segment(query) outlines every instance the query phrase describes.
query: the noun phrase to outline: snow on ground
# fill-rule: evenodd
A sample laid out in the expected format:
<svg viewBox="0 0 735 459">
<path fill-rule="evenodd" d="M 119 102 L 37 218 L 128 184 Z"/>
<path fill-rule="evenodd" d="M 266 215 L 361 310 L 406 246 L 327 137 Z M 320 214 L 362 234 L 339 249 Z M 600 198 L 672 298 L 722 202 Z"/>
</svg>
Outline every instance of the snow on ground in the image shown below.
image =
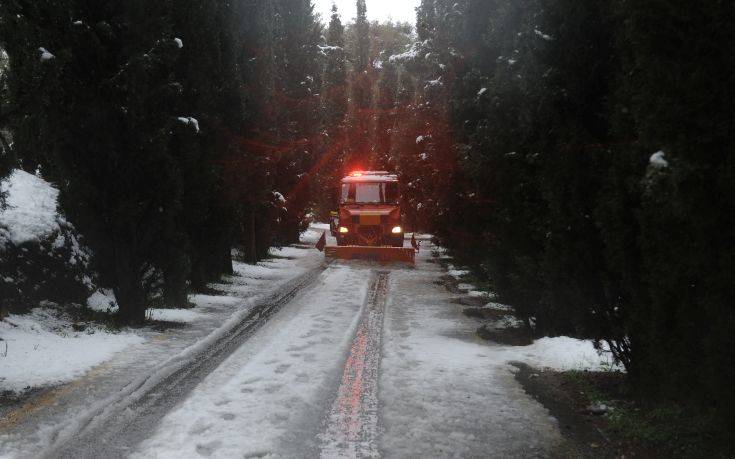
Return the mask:
<svg viewBox="0 0 735 459">
<path fill-rule="evenodd" d="M 590 340 L 581 340 L 563 336 L 561 337 L 547 337 L 536 340 L 530 346 L 508 347 L 500 352 L 507 361 L 516 361 L 525 363 L 533 367 L 554 369 L 563 371 L 568 370 L 579 370 L 600 371 L 613 370 L 622 371 L 621 367 L 613 362 L 612 356 L 607 352 L 599 353 L 594 347 Z"/>
<path fill-rule="evenodd" d="M 528 457 L 548 456 L 561 439 L 556 422 L 541 405 L 527 395 L 515 380 L 503 347 L 482 340 L 476 335 L 477 321 L 465 316 L 452 300 L 456 297 L 436 282 L 444 273 L 438 265 L 425 262 L 430 254 L 419 255 L 417 270 L 393 270 L 390 275 L 390 295 L 385 317 L 384 350 L 380 388 L 384 433 L 381 440 L 381 452 L 388 457 Z"/>
<path fill-rule="evenodd" d="M 458 289 L 465 292 L 475 291 L 476 287 L 472 284 L 466 283 L 459 283 L 457 286 Z"/>
<path fill-rule="evenodd" d="M 63 383 L 70 381 L 82 375 L 90 369 L 111 358 L 117 353 L 132 345 L 141 343 L 144 339 L 131 332 L 112 333 L 100 327 L 90 327 L 78 332 L 72 329 L 68 320 L 59 317 L 51 310 L 37 307 L 28 315 L 11 315 L 0 323 L 0 369 L 0 392 L 7 391 L 20 392 L 27 388 Z"/>
<path fill-rule="evenodd" d="M 489 292 L 476 290 L 470 290 L 466 293 L 471 297 L 473 297 L 485 299 L 490 299 L 494 298 L 494 294 Z"/>
<path fill-rule="evenodd" d="M 0 226 L 6 226 L 8 238 L 13 244 L 17 245 L 46 236 L 59 229 L 56 210 L 57 206 L 58 190 L 41 178 L 16 168 L 5 180 L 0 183 L 0 191 L 7 193 L 6 208 L 0 211 Z"/>
<path fill-rule="evenodd" d="M 187 323 L 180 327 L 160 329 L 144 328 L 112 336 L 118 337 L 130 336 L 131 340 L 123 352 L 102 355 L 94 339 L 100 339 L 99 330 L 89 337 L 82 332 L 77 340 L 79 348 L 59 347 L 59 356 L 56 360 L 64 365 L 69 373 L 82 378 L 55 391 L 43 393 L 54 402 L 40 410 L 23 410 L 15 412 L 12 407 L 0 407 L 0 418 L 14 417 L 13 426 L 0 428 L 0 457 L 29 457 L 41 455 L 58 434 L 64 434 L 97 413 L 109 403 L 123 403 L 128 391 L 144 378 L 155 382 L 157 372 L 165 372 L 174 364 L 229 330 L 238 320 L 249 312 L 257 300 L 277 290 L 299 276 L 323 264 L 323 255 L 312 249 L 289 249 L 273 252 L 274 257 L 254 265 L 234 262 L 235 276 L 226 276 L 220 283 L 209 285 L 218 293 L 190 295 L 189 300 L 197 306 L 193 309 L 180 312 L 166 311 L 161 314 L 186 314 Z M 27 386 L 27 375 L 46 364 L 40 361 L 29 362 L 25 369 L 2 357 L 4 344 L 0 341 L 0 375 L 5 376 L 6 368 L 16 367 L 13 374 L 17 381 L 23 380 Z M 104 291 L 89 299 L 88 303 L 96 304 L 104 312 L 115 297 Z M 26 316 L 30 322 L 28 328 L 40 328 L 37 317 Z M 29 381 L 35 386 L 44 386 L 50 383 L 50 378 Z M 16 328 L 0 322 L 0 336 L 5 337 L 6 329 Z M 96 357 L 97 361 L 82 365 L 81 359 Z M 11 340 L 8 356 L 16 359 Z M 104 360 L 108 360 L 93 371 L 86 370 Z M 0 381 L 0 391 L 6 386 Z M 171 321 L 171 316 L 161 320 Z"/>
<path fill-rule="evenodd" d="M 449 264 L 447 268 L 447 274 L 456 279 L 459 280 L 464 276 L 470 273 L 470 271 L 465 269 L 460 269 L 451 264 Z"/>
<path fill-rule="evenodd" d="M 180 407 L 166 416 L 153 436 L 142 444 L 133 457 L 144 458 L 210 456 L 215 457 L 260 457 L 270 455 L 281 457 L 314 456 L 308 451 L 316 451 L 315 439 L 325 407 L 329 405 L 338 384 L 339 372 L 359 319 L 369 279 L 369 270 L 341 265 L 333 265 L 326 270 L 312 289 L 286 307 L 202 382 Z"/>
<path fill-rule="evenodd" d="M 193 322 L 200 318 L 203 314 L 191 309 L 147 309 L 146 315 L 149 320 L 170 322 L 187 323 Z"/>
<path fill-rule="evenodd" d="M 603 348 L 601 353 L 595 349 L 592 340 L 581 340 L 563 336 L 561 337 L 547 337 L 536 340 L 532 345 L 523 347 L 508 347 L 502 351 L 507 361 L 517 361 L 536 367 L 553 369 L 562 371 L 569 370 L 578 370 L 601 371 L 609 370 L 622 371 L 622 367 L 615 363 L 607 348 Z M 484 307 L 508 313 L 503 319 L 486 325 L 492 329 L 515 328 L 523 326 L 522 322 L 512 315 L 513 311 L 512 307 L 491 302 Z M 459 282 L 457 288 L 471 297 L 482 298 L 490 300 L 496 297 L 492 292 L 478 291 L 473 284 Z M 469 270 L 456 267 L 450 263 L 447 269 L 447 273 L 456 280 L 460 281 L 470 274 Z"/>
</svg>

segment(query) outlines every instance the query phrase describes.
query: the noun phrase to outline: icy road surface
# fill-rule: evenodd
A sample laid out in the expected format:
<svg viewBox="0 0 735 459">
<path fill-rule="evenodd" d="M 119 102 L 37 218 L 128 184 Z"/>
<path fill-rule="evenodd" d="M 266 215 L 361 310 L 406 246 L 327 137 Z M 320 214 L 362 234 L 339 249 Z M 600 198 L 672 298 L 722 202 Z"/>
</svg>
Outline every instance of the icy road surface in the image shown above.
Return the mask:
<svg viewBox="0 0 735 459">
<path fill-rule="evenodd" d="M 443 271 L 424 250 L 415 269 L 340 262 L 332 263 L 308 292 L 283 310 L 209 376 L 180 406 L 166 416 L 150 438 L 138 446 L 132 458 L 198 457 L 547 457 L 561 441 L 555 420 L 520 388 L 514 378 L 503 349 L 475 338 L 476 323 L 462 315 L 451 294 L 437 282 Z"/>
<path fill-rule="evenodd" d="M 562 441 L 555 420 L 517 384 L 509 360 L 533 359 L 532 348 L 510 348 L 482 341 L 475 334 L 477 323 L 461 313 L 462 307 L 439 281 L 444 272 L 430 254 L 431 246 L 426 242 L 415 267 L 383 266 L 366 262 L 335 262 L 325 265 L 315 250 L 306 255 L 290 248 L 296 258 L 279 260 L 279 264 L 293 262 L 297 268 L 272 281 L 273 271 L 264 267 L 222 287 L 230 296 L 197 297 L 198 304 L 240 304 L 224 324 L 192 344 L 156 347 L 152 357 L 132 352 L 120 362 L 115 361 L 62 389 L 51 404 L 4 433 L 0 425 L 0 457 L 105 457 L 160 458 L 199 457 L 547 457 L 557 454 Z M 252 296 L 253 282 L 272 294 Z M 146 363 L 137 368 L 127 362 L 137 359 Z M 137 371 L 117 383 L 123 371 Z M 308 241 L 318 237 L 307 233 Z"/>
</svg>

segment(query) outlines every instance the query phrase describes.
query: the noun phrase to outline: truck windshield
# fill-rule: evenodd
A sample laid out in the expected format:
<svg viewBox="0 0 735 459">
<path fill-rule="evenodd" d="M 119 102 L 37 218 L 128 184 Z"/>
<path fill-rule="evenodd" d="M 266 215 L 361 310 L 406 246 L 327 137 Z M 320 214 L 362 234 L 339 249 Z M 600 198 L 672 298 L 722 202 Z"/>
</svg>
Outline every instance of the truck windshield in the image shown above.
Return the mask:
<svg viewBox="0 0 735 459">
<path fill-rule="evenodd" d="M 341 199 L 342 203 L 358 203 L 393 204 L 398 202 L 398 187 L 396 182 L 366 182 L 364 183 L 346 183 L 342 184 L 342 192 Z"/>
</svg>

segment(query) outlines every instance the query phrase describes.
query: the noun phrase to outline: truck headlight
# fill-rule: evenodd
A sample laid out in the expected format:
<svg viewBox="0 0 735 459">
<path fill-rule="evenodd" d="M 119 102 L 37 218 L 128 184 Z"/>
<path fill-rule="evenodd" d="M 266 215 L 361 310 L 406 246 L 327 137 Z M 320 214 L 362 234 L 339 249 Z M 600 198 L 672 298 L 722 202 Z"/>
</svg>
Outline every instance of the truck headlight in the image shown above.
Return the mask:
<svg viewBox="0 0 735 459">
<path fill-rule="evenodd" d="M 339 227 L 339 231 L 342 235 L 343 234 L 349 233 L 349 229 L 347 227 L 341 226 Z"/>
<path fill-rule="evenodd" d="M 392 231 L 393 234 L 401 234 L 403 232 L 402 228 L 403 227 L 397 226 L 393 228 Z"/>
</svg>

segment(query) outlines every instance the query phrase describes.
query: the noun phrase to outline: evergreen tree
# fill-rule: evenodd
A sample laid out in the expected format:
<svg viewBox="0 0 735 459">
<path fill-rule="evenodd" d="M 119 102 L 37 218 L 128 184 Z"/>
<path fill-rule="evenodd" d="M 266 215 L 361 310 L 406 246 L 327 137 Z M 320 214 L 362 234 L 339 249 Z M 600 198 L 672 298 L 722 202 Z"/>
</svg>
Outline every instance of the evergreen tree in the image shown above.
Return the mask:
<svg viewBox="0 0 735 459">
<path fill-rule="evenodd" d="M 238 94 L 235 55 L 234 25 L 229 18 L 235 16 L 234 8 L 225 3 L 202 0 L 191 0 L 178 3 L 173 13 L 173 21 L 177 36 L 183 41 L 184 46 L 176 66 L 176 75 L 184 89 L 178 105 L 180 116 L 193 117 L 198 120 L 199 132 L 182 125 L 177 128 L 171 143 L 172 154 L 178 158 L 184 187 L 181 217 L 176 222 L 185 228 L 185 240 L 171 242 L 170 254 L 166 258 L 170 264 L 170 269 L 184 273 L 188 265 L 192 268 L 189 277 L 194 288 L 200 289 L 223 274 L 232 273 L 230 249 L 234 243 L 236 201 L 227 184 L 223 169 L 235 137 L 242 124 L 242 106 Z M 178 302 L 183 300 L 185 276 L 179 274 L 177 288 L 173 289 Z"/>
<path fill-rule="evenodd" d="M 280 146 L 275 158 L 276 188 L 286 199 L 279 232 L 280 240 L 284 243 L 298 242 L 300 232 L 306 228 L 305 216 L 310 198 L 311 186 L 311 170 L 315 163 L 318 135 L 321 127 L 319 121 L 319 90 L 321 86 L 318 55 L 321 27 L 316 21 L 310 0 L 286 1 L 278 7 L 278 21 L 275 28 L 276 42 L 275 55 L 278 72 L 275 81 L 275 87 L 281 102 L 278 124 L 281 128 L 276 140 Z"/>
<path fill-rule="evenodd" d="M 167 230 L 179 207 L 180 188 L 174 159 L 169 152 L 170 129 L 177 123 L 176 113 L 171 111 L 182 88 L 170 73 L 180 50 L 170 31 L 168 5 L 136 1 L 119 4 L 115 2 L 79 3 L 71 2 L 15 2 L 4 7 L 11 26 L 5 38 L 11 60 L 11 85 L 24 86 L 26 77 L 45 80 L 29 103 L 22 106 L 24 117 L 17 130 L 17 141 L 27 151 L 37 148 L 45 149 L 42 166 L 58 179 L 61 207 L 69 219 L 85 237 L 95 254 L 95 263 L 104 282 L 113 287 L 123 321 L 142 322 L 160 245 L 170 235 Z M 28 51 L 28 42 L 43 43 L 45 51 Z"/>
<path fill-rule="evenodd" d="M 365 0 L 357 0 L 357 15 L 353 29 L 355 48 L 351 57 L 352 69 L 350 79 L 351 92 L 350 99 L 350 112 L 347 130 L 348 140 L 348 150 L 345 162 L 347 168 L 351 169 L 360 167 L 368 169 L 369 154 L 370 150 L 369 135 L 372 116 L 372 94 L 374 77 L 370 60 L 370 25 L 367 19 L 367 12 Z"/>
<path fill-rule="evenodd" d="M 321 48 L 326 57 L 324 76 L 321 92 L 322 106 L 322 119 L 324 140 L 321 144 L 320 157 L 317 164 L 316 189 L 321 191 L 313 196 L 315 213 L 323 221 L 327 221 L 330 211 L 335 209 L 338 201 L 338 183 L 342 176 L 345 151 L 345 126 L 347 110 L 347 68 L 344 31 L 336 5 L 333 5 L 330 23 L 327 31 L 326 46 Z"/>
</svg>

